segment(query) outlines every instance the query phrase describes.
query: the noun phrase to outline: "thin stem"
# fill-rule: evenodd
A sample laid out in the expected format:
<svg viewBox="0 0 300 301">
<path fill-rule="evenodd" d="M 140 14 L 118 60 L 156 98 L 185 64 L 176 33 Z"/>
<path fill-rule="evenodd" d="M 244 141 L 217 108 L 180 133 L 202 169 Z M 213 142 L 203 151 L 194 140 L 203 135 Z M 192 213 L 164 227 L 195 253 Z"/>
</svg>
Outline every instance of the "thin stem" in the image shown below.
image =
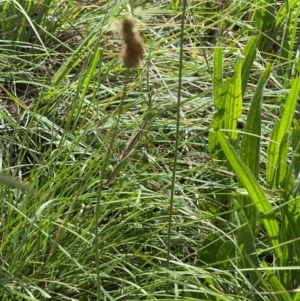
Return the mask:
<svg viewBox="0 0 300 301">
<path fill-rule="evenodd" d="M 170 254 L 171 240 L 172 218 L 173 207 L 175 191 L 176 172 L 178 152 L 179 140 L 180 113 L 181 97 L 182 72 L 183 66 L 183 51 L 184 27 L 186 7 L 186 0 L 183 0 L 183 8 L 181 24 L 181 33 L 180 37 L 181 41 L 180 46 L 179 72 L 178 79 L 178 88 L 177 103 L 176 126 L 176 135 L 174 149 L 174 164 L 172 173 L 171 192 L 170 198 L 169 215 L 168 222 L 167 245 L 167 253 L 166 268 L 168 272 L 170 265 Z M 167 293 L 168 291 L 168 281 L 167 279 L 166 288 Z M 168 273 L 167 278 L 168 280 Z"/>
<path fill-rule="evenodd" d="M 95 260 L 96 264 L 97 284 L 97 301 L 103 300 L 101 293 L 101 279 L 100 275 L 99 254 L 99 247 L 98 243 L 99 239 L 99 235 L 98 222 L 101 215 L 101 208 L 100 203 L 102 195 L 104 179 L 105 172 L 112 152 L 113 146 L 115 140 L 117 135 L 117 131 L 120 121 L 121 117 L 122 109 L 126 95 L 127 84 L 129 80 L 129 69 L 128 69 L 125 77 L 125 81 L 123 89 L 123 95 L 120 104 L 118 108 L 118 113 L 116 122 L 114 126 L 110 132 L 109 131 L 109 136 L 111 136 L 104 161 L 100 169 L 100 180 L 98 194 L 97 199 L 95 219 Z"/>
</svg>

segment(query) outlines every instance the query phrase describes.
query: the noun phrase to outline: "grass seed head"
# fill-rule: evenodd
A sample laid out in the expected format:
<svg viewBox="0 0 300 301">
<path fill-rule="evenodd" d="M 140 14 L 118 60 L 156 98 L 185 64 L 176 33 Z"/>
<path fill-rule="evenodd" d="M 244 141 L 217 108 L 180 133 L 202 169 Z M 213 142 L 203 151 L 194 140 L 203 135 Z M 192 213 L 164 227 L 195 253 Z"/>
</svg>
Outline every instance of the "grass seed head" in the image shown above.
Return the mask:
<svg viewBox="0 0 300 301">
<path fill-rule="evenodd" d="M 135 25 L 135 22 L 133 18 L 129 17 L 125 17 L 122 21 L 122 23 L 121 34 L 124 42 L 124 46 L 122 51 L 121 53 L 121 57 L 123 61 L 125 66 L 128 68 L 134 68 L 138 67 L 139 64 L 142 59 L 143 55 L 143 41 Z"/>
</svg>

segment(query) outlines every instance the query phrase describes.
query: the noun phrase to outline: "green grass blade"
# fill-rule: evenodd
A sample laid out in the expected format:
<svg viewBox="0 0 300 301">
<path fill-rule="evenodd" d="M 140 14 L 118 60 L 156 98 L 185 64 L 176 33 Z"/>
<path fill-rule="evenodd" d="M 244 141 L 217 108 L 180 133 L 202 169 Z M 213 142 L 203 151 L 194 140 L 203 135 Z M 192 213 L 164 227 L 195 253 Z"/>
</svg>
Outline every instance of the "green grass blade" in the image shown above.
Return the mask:
<svg viewBox="0 0 300 301">
<path fill-rule="evenodd" d="M 101 51 L 99 47 L 94 47 L 93 51 L 90 52 L 90 56 L 86 61 L 86 65 L 83 69 L 81 73 L 80 77 L 78 81 L 77 91 L 83 91 L 80 94 L 79 100 L 77 103 L 77 105 L 72 107 L 72 113 L 73 117 L 72 124 L 73 122 L 73 127 L 76 127 L 81 114 L 84 101 L 88 92 L 91 87 L 90 85 L 95 73 L 98 66 L 99 61 L 101 53 Z M 88 114 L 88 110 L 86 110 L 86 114 Z M 75 97 L 74 102 L 75 100 L 78 97 Z"/>
<path fill-rule="evenodd" d="M 97 27 L 87 36 L 83 42 L 79 44 L 79 45 L 76 49 L 68 59 L 61 67 L 56 73 L 52 80 L 52 85 L 55 86 L 61 83 L 66 80 L 67 76 L 79 66 L 86 58 L 88 54 L 93 53 L 90 51 L 96 47 L 92 47 L 99 42 L 99 36 L 95 33 L 98 31 L 99 33 L 99 27 Z"/>
<path fill-rule="evenodd" d="M 295 76 L 291 83 L 291 88 L 285 103 L 283 110 L 282 115 L 280 120 L 276 121 L 274 129 L 272 133 L 270 143 L 268 147 L 267 156 L 267 162 L 266 177 L 268 186 L 272 188 L 275 177 L 275 173 L 278 163 L 280 144 L 285 135 L 290 129 L 292 123 L 293 117 L 295 111 L 300 90 L 300 58 L 298 58 L 297 64 L 295 70 Z"/>
<path fill-rule="evenodd" d="M 275 6 L 276 2 L 273 0 L 258 0 L 256 1 L 258 8 L 255 15 L 256 21 L 257 28 L 260 33 L 260 49 L 267 52 L 272 50 L 272 46 L 275 42 L 276 38 L 284 23 L 284 19 L 288 17 L 289 11 L 300 1 L 296 0 L 287 1 L 283 4 L 282 4 L 277 13 L 275 13 Z M 280 40 L 284 40 L 284 37 L 281 37 Z"/>
<path fill-rule="evenodd" d="M 23 26 L 20 27 L 22 33 L 26 33 L 25 19 L 26 20 L 27 20 L 30 25 L 31 28 L 35 34 L 35 35 L 39 41 L 43 48 L 46 53 L 49 54 L 48 51 L 47 47 L 44 45 L 43 41 L 38 32 L 30 17 L 29 17 L 27 13 L 20 3 L 18 1 L 14 1 L 14 5 L 15 4 L 17 8 L 21 13 L 24 17 L 24 21 Z"/>
<path fill-rule="evenodd" d="M 279 229 L 277 221 L 273 212 L 272 207 L 268 200 L 266 196 L 260 187 L 257 181 L 248 168 L 242 161 L 238 156 L 232 147 L 228 142 L 223 134 L 220 129 L 216 129 L 216 135 L 228 160 L 232 167 L 235 172 L 246 189 L 259 214 L 260 214 L 271 244 L 275 249 L 279 264 L 282 260 L 282 253 L 280 247 L 278 247 L 279 243 Z"/>
<path fill-rule="evenodd" d="M 30 223 L 28 227 L 24 233 L 21 240 L 18 245 L 18 247 L 12 256 L 12 260 L 11 262 L 10 269 L 14 270 L 15 265 L 19 258 L 19 256 L 21 252 L 25 245 L 25 242 L 28 238 L 29 234 L 32 230 L 33 228 L 36 224 L 42 212 L 53 202 L 55 201 L 53 200 L 48 200 L 39 207 L 39 208 L 32 219 L 31 219 L 28 217 L 26 217 Z"/>
<path fill-rule="evenodd" d="M 85 76 L 85 78 L 83 86 L 83 90 L 80 97 L 80 100 L 83 101 L 87 94 L 89 87 L 90 89 L 90 84 L 94 75 L 94 73 L 97 67 L 98 67 L 98 63 L 100 58 L 100 54 L 101 52 L 99 47 L 95 47 L 93 52 L 91 54 L 90 63 L 88 64 L 88 68 L 87 73 Z"/>
<path fill-rule="evenodd" d="M 179 68 L 178 80 L 177 101 L 176 126 L 176 134 L 174 144 L 174 155 L 172 175 L 171 183 L 170 198 L 168 213 L 167 242 L 166 267 L 169 271 L 170 266 L 171 252 L 172 239 L 171 235 L 171 231 L 173 224 L 173 209 L 176 192 L 176 182 L 177 168 L 178 156 L 179 140 L 180 118 L 181 95 L 182 93 L 183 68 L 183 55 L 185 31 L 185 20 L 187 4 L 187 0 L 183 0 L 183 5 L 181 18 L 180 39 L 180 45 Z M 169 290 L 169 283 L 167 279 L 166 284 L 166 292 L 170 291 Z M 168 279 L 169 274 L 165 275 Z"/>
<path fill-rule="evenodd" d="M 107 187 L 111 185 L 120 172 L 124 165 L 126 161 L 134 150 L 138 144 L 142 137 L 145 132 L 145 128 L 146 128 L 150 112 L 151 112 L 151 106 L 152 102 L 150 98 L 150 100 L 148 106 L 147 112 L 142 123 L 139 128 L 135 131 L 133 133 L 129 141 L 126 146 L 122 152 L 120 157 L 118 160 L 117 164 L 111 173 L 105 185 Z"/>
</svg>

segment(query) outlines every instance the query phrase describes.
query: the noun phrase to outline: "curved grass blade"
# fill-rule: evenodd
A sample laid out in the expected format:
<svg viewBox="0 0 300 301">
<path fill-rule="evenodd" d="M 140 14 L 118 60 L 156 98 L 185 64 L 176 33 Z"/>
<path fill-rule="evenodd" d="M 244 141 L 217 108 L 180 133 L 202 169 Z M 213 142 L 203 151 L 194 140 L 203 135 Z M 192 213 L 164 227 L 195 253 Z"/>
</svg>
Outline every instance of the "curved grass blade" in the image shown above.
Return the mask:
<svg viewBox="0 0 300 301">
<path fill-rule="evenodd" d="M 251 70 L 256 54 L 256 48 L 257 38 L 253 37 L 251 37 L 247 43 L 245 47 L 242 52 L 245 58 L 244 61 L 242 69 L 242 95 L 244 95 L 246 90 L 246 88 L 249 78 Z"/>
<path fill-rule="evenodd" d="M 295 75 L 291 83 L 291 88 L 285 103 L 282 114 L 281 119 L 276 122 L 271 136 L 271 140 L 268 147 L 267 156 L 266 181 L 269 187 L 273 186 L 276 174 L 276 170 L 278 163 L 279 159 L 279 155 L 280 145 L 283 139 L 285 134 L 289 131 L 292 123 L 293 117 L 295 111 L 300 90 L 300 58 L 299 56 L 295 70 Z"/>
<path fill-rule="evenodd" d="M 48 198 L 48 196 L 37 191 L 32 187 L 30 185 L 26 185 L 9 175 L 6 174 L 2 172 L 0 172 L 0 183 L 1 183 L 7 186 L 16 188 L 33 195 L 38 198 L 39 198 L 43 201 L 47 200 Z"/>
<path fill-rule="evenodd" d="M 243 264 L 243 268 L 249 268 L 254 270 L 249 272 L 249 278 L 250 282 L 254 287 L 260 282 L 262 277 L 258 271 L 256 270 L 260 265 L 256 250 L 255 239 L 254 235 L 247 216 L 244 211 L 240 205 L 238 201 L 234 200 L 234 204 L 237 211 L 238 217 L 240 224 L 238 231 L 237 239 L 240 252 L 242 253 Z M 262 300 L 259 295 L 254 295 L 254 300 Z"/>
<path fill-rule="evenodd" d="M 289 0 L 291 1 L 287 1 L 283 4 L 282 5 L 278 11 L 277 15 L 276 13 L 275 24 L 273 30 L 272 36 L 275 37 L 283 23 L 283 21 L 287 16 L 289 12 L 289 10 L 293 8 L 293 6 L 300 2 L 298 1 L 300 0 Z"/>
<path fill-rule="evenodd" d="M 213 90 L 214 104 L 216 112 L 213 114 L 212 119 L 219 124 L 220 127 L 223 128 L 223 124 L 222 120 L 224 115 L 227 91 L 229 86 L 228 78 L 224 84 L 223 81 L 223 50 L 220 44 L 218 44 L 214 51 L 214 55 L 213 66 L 214 66 L 213 73 Z M 219 144 L 214 132 L 210 131 L 209 134 L 209 147 L 211 152 L 213 156 L 216 160 L 220 160 L 224 159 L 224 155 Z"/>
<path fill-rule="evenodd" d="M 283 182 L 286 177 L 287 167 L 287 159 L 289 143 L 288 137 L 289 139 L 288 131 L 284 136 L 280 143 L 279 151 L 278 156 L 278 163 L 276 171 L 276 177 L 275 186 L 276 188 L 280 188 L 280 184 Z"/>
<path fill-rule="evenodd" d="M 258 8 L 256 12 L 256 22 L 257 30 L 259 31 L 260 35 L 260 49 L 267 52 L 270 48 L 272 45 L 272 43 L 270 43 L 270 40 L 274 40 L 273 32 L 275 23 L 275 13 L 274 0 L 260 0 L 256 1 Z"/>
<path fill-rule="evenodd" d="M 294 300 L 290 297 L 290 295 L 285 289 L 285 288 L 280 281 L 272 271 L 268 269 L 265 270 L 265 271 L 267 278 L 268 283 L 271 285 L 272 289 L 271 291 L 275 293 L 277 297 L 276 300 L 283 301 L 290 301 Z M 268 265 L 264 262 L 263 261 L 263 266 L 266 267 L 268 267 Z"/>
<path fill-rule="evenodd" d="M 266 82 L 270 76 L 271 66 L 272 65 L 268 64 L 261 77 L 258 83 L 252 99 L 246 122 L 243 133 L 243 138 L 242 138 L 240 155 L 242 160 L 248 167 L 256 179 L 258 179 L 259 163 L 260 140 L 261 130 L 261 109 L 263 90 Z"/>
<path fill-rule="evenodd" d="M 120 172 L 126 161 L 129 157 L 135 148 L 137 146 L 143 135 L 148 122 L 149 115 L 151 111 L 151 108 L 152 100 L 150 96 L 147 112 L 142 123 L 135 133 L 134 131 L 130 139 L 125 148 L 122 152 L 118 160 L 117 164 L 111 173 L 105 185 L 107 187 L 111 185 Z"/>
<path fill-rule="evenodd" d="M 220 129 L 216 128 L 215 131 L 217 137 L 228 160 L 239 179 L 245 188 L 248 192 L 251 199 L 260 215 L 269 238 L 270 244 L 274 247 L 277 258 L 279 265 L 282 261 L 282 252 L 279 246 L 279 229 L 277 221 L 271 205 L 268 200 L 266 196 L 260 187 L 257 181 L 247 166 L 243 162 L 236 153 L 232 146 L 228 142 L 223 134 Z"/>
<path fill-rule="evenodd" d="M 228 91 L 226 96 L 225 113 L 225 121 L 224 119 L 226 129 L 231 130 L 228 134 L 231 139 L 235 140 L 238 138 L 238 134 L 236 130 L 237 128 L 237 122 L 242 113 L 242 84 L 241 73 L 243 64 L 243 60 L 239 59 L 236 65 L 235 69 L 235 73 L 230 83 Z"/>
</svg>

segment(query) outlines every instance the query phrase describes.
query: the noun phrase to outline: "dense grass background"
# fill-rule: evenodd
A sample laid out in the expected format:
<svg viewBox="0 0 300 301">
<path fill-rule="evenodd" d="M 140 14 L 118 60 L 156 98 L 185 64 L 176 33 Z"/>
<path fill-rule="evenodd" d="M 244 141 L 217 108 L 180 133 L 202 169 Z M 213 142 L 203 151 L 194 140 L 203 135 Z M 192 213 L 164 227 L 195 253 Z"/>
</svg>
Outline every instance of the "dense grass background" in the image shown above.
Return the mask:
<svg viewBox="0 0 300 301">
<path fill-rule="evenodd" d="M 299 102 L 300 80 L 299 1 L 154 1 L 36 1 L 0 1 L 0 129 L 1 199 L 0 290 L 1 300 L 144 300 L 300 300 L 300 202 L 299 195 L 300 149 Z M 118 32 L 122 18 L 129 15 L 135 16 L 145 43 L 144 58 L 139 69 L 126 70 L 119 58 L 123 43 Z M 135 133 L 142 134 L 110 185 L 105 185 L 121 154 Z"/>
</svg>

